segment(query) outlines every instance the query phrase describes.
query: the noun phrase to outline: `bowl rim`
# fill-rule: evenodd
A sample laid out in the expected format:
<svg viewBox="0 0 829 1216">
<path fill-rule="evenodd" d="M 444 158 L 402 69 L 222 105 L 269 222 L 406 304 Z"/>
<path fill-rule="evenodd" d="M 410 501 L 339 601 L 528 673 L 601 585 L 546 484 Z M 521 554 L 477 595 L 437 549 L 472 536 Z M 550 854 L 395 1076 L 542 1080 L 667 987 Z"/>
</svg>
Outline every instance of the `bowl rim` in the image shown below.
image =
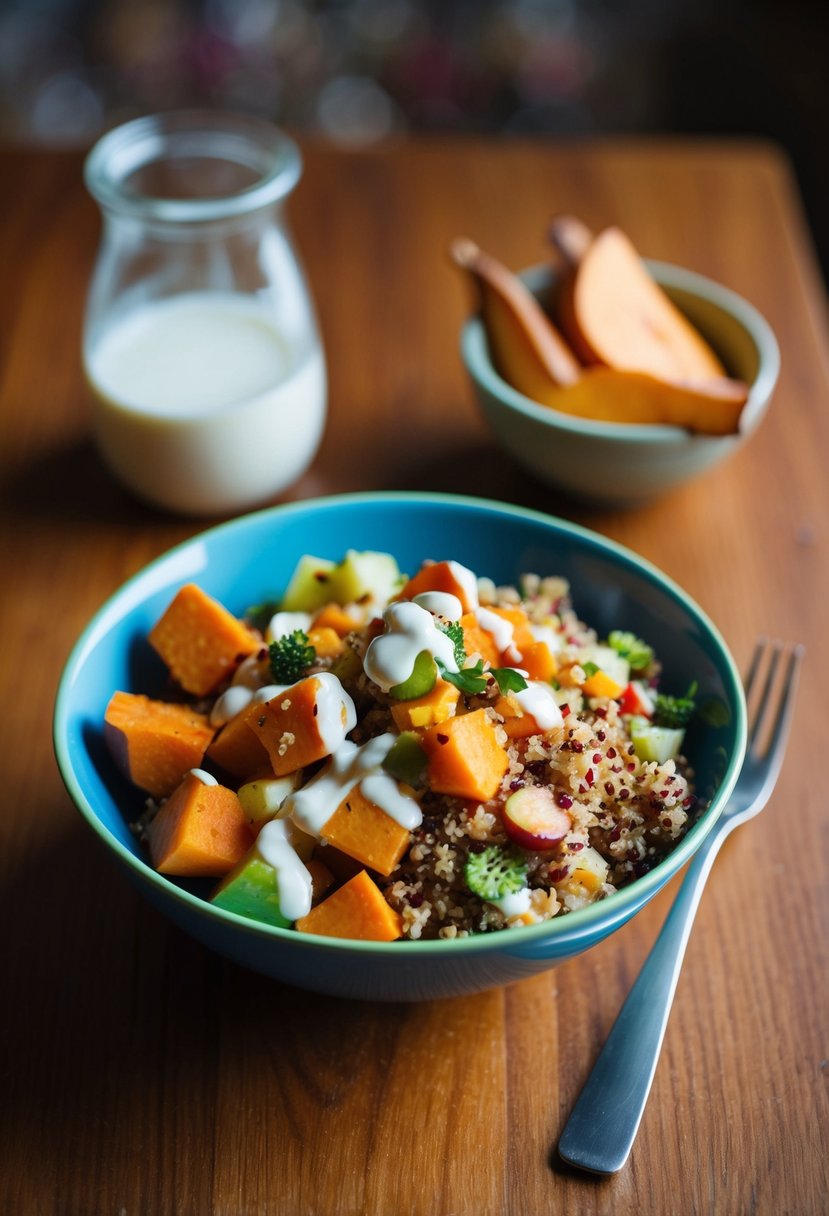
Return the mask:
<svg viewBox="0 0 829 1216">
<path fill-rule="evenodd" d="M 513 954 L 544 941 L 565 947 L 593 937 L 592 930 L 609 921 L 612 927 L 622 923 L 688 861 L 715 824 L 737 780 L 746 747 L 746 711 L 741 679 L 730 651 L 715 624 L 689 594 L 651 562 L 620 543 L 576 523 L 529 508 L 472 496 L 414 491 L 371 491 L 330 495 L 267 507 L 217 524 L 169 548 L 135 573 L 109 596 L 90 619 L 70 651 L 59 680 L 52 725 L 53 749 L 65 787 L 86 822 L 133 875 L 201 917 L 217 920 L 271 944 L 311 947 L 328 953 L 384 955 L 396 959 L 410 954 L 447 958 L 447 951 L 469 955 L 510 949 Z M 702 625 L 717 649 L 724 680 L 735 708 L 736 743 L 714 799 L 673 851 L 645 875 L 601 901 L 541 923 L 457 939 L 399 940 L 387 943 L 320 937 L 251 920 L 220 908 L 177 885 L 123 845 L 101 821 L 75 774 L 68 738 L 73 683 L 96 633 L 134 609 L 143 597 L 138 594 L 143 581 L 152 584 L 158 569 L 191 548 L 208 546 L 212 539 L 238 529 L 254 531 L 268 521 L 351 505 L 378 508 L 390 504 L 460 509 L 484 516 L 494 513 L 560 530 L 632 568 L 661 589 Z"/>
<path fill-rule="evenodd" d="M 720 444 L 741 436 L 712 436 L 693 434 L 680 427 L 668 424 L 616 423 L 568 415 L 532 400 L 503 379 L 492 364 L 483 323 L 478 314 L 472 314 L 462 324 L 460 340 L 461 357 L 470 377 L 498 402 L 550 428 L 599 439 L 613 440 L 624 444 L 641 443 L 674 446 L 679 439 L 695 446 Z M 780 349 L 772 328 L 759 311 L 738 293 L 708 277 L 674 264 L 651 259 L 642 259 L 660 286 L 687 292 L 709 302 L 729 314 L 740 324 L 758 352 L 759 372 L 750 386 L 747 408 L 754 402 L 766 403 L 774 390 L 780 371 Z M 550 263 L 539 263 L 518 272 L 518 277 L 535 293 L 550 285 L 555 269 Z M 755 422 L 762 411 L 754 410 Z"/>
</svg>

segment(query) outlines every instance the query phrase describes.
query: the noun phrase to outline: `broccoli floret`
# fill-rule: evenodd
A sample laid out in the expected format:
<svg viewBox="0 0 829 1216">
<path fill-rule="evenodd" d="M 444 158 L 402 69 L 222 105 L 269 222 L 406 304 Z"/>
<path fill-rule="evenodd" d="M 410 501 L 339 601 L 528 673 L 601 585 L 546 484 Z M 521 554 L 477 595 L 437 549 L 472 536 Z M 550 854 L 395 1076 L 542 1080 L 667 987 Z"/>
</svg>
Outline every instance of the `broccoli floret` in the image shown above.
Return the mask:
<svg viewBox="0 0 829 1216">
<path fill-rule="evenodd" d="M 695 696 L 697 689 L 697 683 L 693 682 L 684 697 L 675 697 L 664 694 L 656 694 L 652 722 L 654 726 L 676 729 L 684 728 L 690 720 L 695 710 Z"/>
<path fill-rule="evenodd" d="M 654 651 L 650 646 L 631 632 L 627 631 L 616 630 L 611 632 L 608 638 L 608 643 L 619 655 L 627 660 L 633 672 L 645 671 L 654 659 Z"/>
<path fill-rule="evenodd" d="M 487 901 L 499 900 L 524 888 L 527 884 L 527 866 L 525 860 L 517 851 L 504 849 L 497 845 L 490 845 L 479 852 L 470 853 L 464 867 L 464 879 L 470 892 Z"/>
<path fill-rule="evenodd" d="M 464 632 L 460 622 L 454 621 L 450 621 L 440 626 L 441 630 L 449 638 L 453 645 L 455 661 L 459 669 L 462 669 L 467 657 L 464 641 Z"/>
<path fill-rule="evenodd" d="M 298 629 L 270 643 L 269 648 L 269 658 L 271 674 L 275 684 L 291 684 L 300 679 L 304 672 L 316 659 L 316 650 L 309 642 L 308 634 Z"/>
</svg>

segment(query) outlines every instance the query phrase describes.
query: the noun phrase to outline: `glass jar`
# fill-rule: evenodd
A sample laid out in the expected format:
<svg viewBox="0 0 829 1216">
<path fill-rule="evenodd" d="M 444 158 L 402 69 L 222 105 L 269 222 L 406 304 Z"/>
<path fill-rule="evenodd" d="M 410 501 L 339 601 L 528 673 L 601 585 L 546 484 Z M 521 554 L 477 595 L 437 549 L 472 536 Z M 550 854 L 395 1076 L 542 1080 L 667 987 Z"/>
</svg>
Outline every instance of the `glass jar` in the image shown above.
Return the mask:
<svg viewBox="0 0 829 1216">
<path fill-rule="evenodd" d="M 91 390 L 93 431 L 102 456 L 119 478 L 139 496 L 174 512 L 202 515 L 232 512 L 267 501 L 289 487 L 309 466 L 321 441 L 326 415 L 326 366 L 311 298 L 282 209 L 301 174 L 301 157 L 293 140 L 266 122 L 252 117 L 203 111 L 187 111 L 136 119 L 103 136 L 86 159 L 85 180 L 103 215 L 103 234 L 88 297 L 83 340 L 84 371 Z"/>
</svg>

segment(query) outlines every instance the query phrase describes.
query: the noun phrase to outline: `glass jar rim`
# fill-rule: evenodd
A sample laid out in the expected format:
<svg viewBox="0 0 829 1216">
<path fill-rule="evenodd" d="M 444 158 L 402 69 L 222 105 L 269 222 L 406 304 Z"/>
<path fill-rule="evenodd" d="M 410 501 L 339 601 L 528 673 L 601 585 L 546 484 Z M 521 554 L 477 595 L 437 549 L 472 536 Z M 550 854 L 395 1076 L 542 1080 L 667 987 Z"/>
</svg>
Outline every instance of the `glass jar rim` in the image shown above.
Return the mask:
<svg viewBox="0 0 829 1216">
<path fill-rule="evenodd" d="M 203 109 L 175 111 L 136 118 L 117 127 L 100 137 L 89 153 L 84 164 L 84 180 L 91 195 L 103 208 L 142 219 L 174 223 L 215 221 L 246 214 L 275 203 L 287 196 L 297 183 L 302 171 L 301 155 L 295 141 L 267 120 L 252 115 L 216 110 Z M 186 147 L 191 154 L 234 162 L 255 171 L 259 176 L 252 184 L 236 192 L 187 198 L 172 198 L 157 194 L 143 194 L 124 187 L 129 176 L 147 165 L 171 155 L 181 156 Z"/>
</svg>

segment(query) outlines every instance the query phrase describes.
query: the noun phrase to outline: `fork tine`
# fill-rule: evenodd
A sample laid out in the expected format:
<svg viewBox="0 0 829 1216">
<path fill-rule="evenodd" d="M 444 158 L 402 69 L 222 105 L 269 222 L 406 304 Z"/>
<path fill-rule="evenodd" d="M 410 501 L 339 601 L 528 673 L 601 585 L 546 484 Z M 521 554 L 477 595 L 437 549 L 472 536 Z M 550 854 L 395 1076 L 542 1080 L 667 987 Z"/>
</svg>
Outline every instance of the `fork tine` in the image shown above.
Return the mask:
<svg viewBox="0 0 829 1216">
<path fill-rule="evenodd" d="M 773 683 L 782 650 L 782 645 L 777 639 L 765 643 L 765 649 L 771 651 L 762 691 L 757 701 L 755 713 L 750 726 L 747 746 L 749 750 L 753 749 L 758 739 L 769 708 Z M 756 666 L 752 661 L 752 669 L 749 674 L 752 686 L 759 674 L 761 656 L 755 651 Z"/>
<path fill-rule="evenodd" d="M 760 666 L 763 654 L 767 645 L 767 639 L 761 636 L 757 641 L 752 657 L 749 668 L 743 681 L 744 687 L 744 694 L 747 702 L 751 694 Z"/>
<path fill-rule="evenodd" d="M 769 758 L 772 780 L 776 780 L 782 760 L 786 741 L 789 732 L 794 704 L 794 698 L 798 682 L 800 666 L 805 650 L 800 643 L 791 648 L 785 674 L 783 679 L 777 712 L 771 727 L 771 732 L 767 752 Z"/>
</svg>

